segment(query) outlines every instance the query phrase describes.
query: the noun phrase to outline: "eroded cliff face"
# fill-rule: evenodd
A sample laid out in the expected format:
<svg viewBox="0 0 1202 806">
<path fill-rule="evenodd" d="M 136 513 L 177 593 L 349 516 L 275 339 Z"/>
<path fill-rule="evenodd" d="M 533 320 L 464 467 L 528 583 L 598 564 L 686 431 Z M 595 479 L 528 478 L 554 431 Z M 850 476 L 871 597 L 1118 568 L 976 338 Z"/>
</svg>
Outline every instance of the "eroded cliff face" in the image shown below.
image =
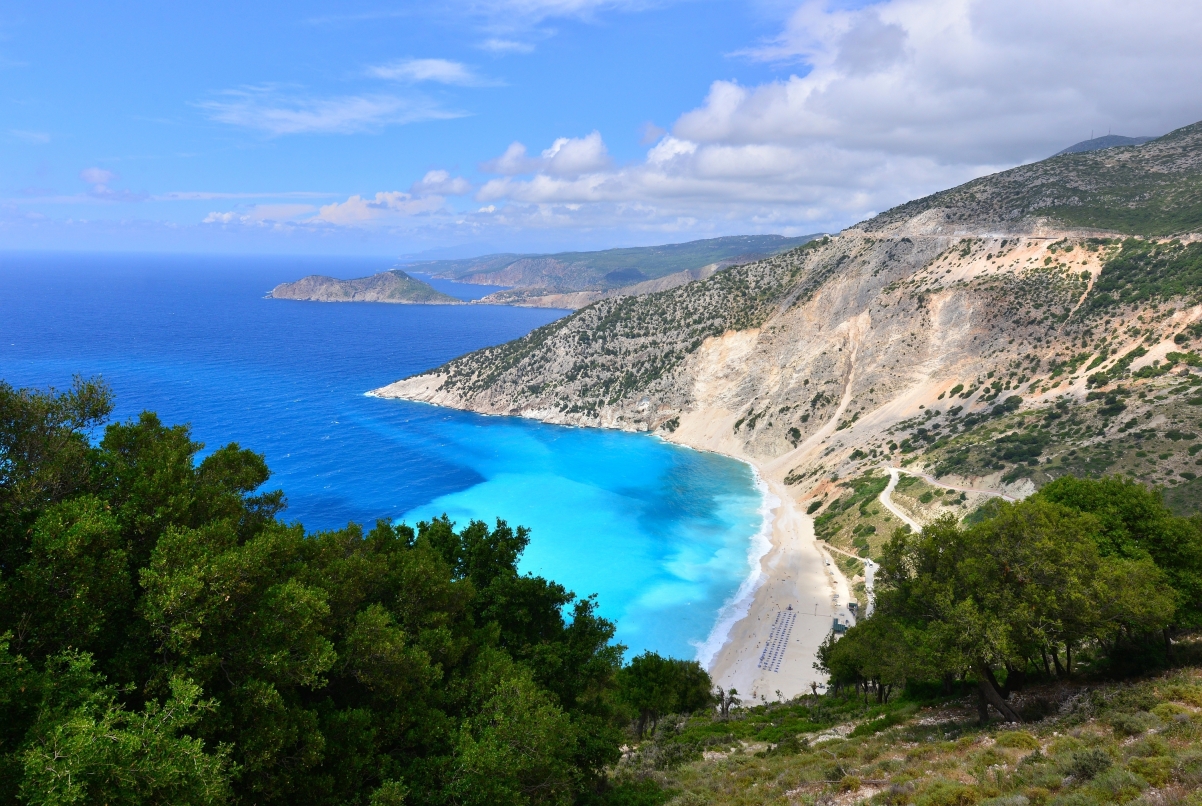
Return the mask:
<svg viewBox="0 0 1202 806">
<path fill-rule="evenodd" d="M 376 394 L 553 422 L 656 432 L 672 440 L 748 458 L 800 497 L 826 494 L 832 481 L 904 461 L 944 475 L 1024 493 L 1059 473 L 1128 469 L 1112 455 L 1127 456 L 1132 473 L 1155 482 L 1132 438 L 1147 431 L 1150 444 L 1192 426 L 1197 412 L 1172 396 L 1187 394 L 1195 358 L 1182 357 L 1201 332 L 1198 287 L 1168 282 L 1202 259 L 1202 243 L 1193 235 L 1125 242 L 1120 231 L 1066 226 L 1030 213 L 1041 205 L 1065 207 L 1063 187 L 1077 193 L 1078 211 L 1102 203 L 1073 187 L 1086 181 L 1085 154 L 1050 160 L 1037 194 L 1021 192 L 1036 173 L 1029 166 L 999 176 L 996 187 L 982 182 L 910 204 L 830 238 L 661 293 L 604 300 L 514 342 L 465 356 L 427 374 L 396 382 Z M 1176 132 L 1165 147 L 1147 152 L 1161 197 L 1177 192 L 1164 182 L 1166 153 L 1176 154 L 1187 183 L 1195 183 L 1202 132 L 1192 127 L 1187 149 Z M 1194 481 L 1184 451 L 1166 464 L 1178 480 Z M 1092 156 L 1102 172 L 1118 165 L 1131 177 L 1131 157 Z M 1106 266 L 1111 290 L 1101 294 L 1094 286 Z"/>
</svg>

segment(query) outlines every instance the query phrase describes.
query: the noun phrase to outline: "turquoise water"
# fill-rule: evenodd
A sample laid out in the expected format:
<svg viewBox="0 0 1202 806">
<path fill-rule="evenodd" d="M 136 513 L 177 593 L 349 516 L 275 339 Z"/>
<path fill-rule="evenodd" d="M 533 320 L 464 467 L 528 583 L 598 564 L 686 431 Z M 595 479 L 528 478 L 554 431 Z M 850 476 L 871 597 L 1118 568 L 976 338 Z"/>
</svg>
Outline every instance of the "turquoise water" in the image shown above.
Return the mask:
<svg viewBox="0 0 1202 806">
<path fill-rule="evenodd" d="M 490 306 L 415 306 L 296 303 L 261 298 L 274 284 L 310 273 L 357 277 L 388 267 L 374 262 L 288 259 L 37 256 L 0 254 L 0 377 L 16 386 L 68 385 L 73 374 L 102 375 L 116 391 L 119 419 L 154 409 L 168 422 L 191 422 L 195 437 L 213 448 L 232 440 L 264 453 L 290 503 L 287 515 L 314 531 L 382 518 L 414 521 L 446 513 L 459 522 L 500 517 L 533 530 L 521 569 L 555 579 L 580 595 L 597 594 L 601 613 L 618 621 L 618 639 L 636 652 L 651 649 L 681 657 L 694 657 L 750 570 L 749 555 L 762 524 L 762 500 L 749 467 L 725 457 L 683 449 L 644 435 L 553 426 L 512 418 L 487 417 L 418 404 L 367 397 L 364 392 L 474 349 L 514 338 L 564 313 Z M 439 284 L 451 293 L 480 296 L 489 289 Z"/>
</svg>

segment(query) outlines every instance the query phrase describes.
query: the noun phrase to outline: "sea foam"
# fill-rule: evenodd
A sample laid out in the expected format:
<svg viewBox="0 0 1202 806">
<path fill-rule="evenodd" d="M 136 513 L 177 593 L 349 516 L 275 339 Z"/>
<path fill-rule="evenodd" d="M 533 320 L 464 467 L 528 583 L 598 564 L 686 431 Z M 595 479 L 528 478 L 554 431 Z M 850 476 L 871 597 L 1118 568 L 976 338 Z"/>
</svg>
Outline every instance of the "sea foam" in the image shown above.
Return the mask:
<svg viewBox="0 0 1202 806">
<path fill-rule="evenodd" d="M 727 641 L 731 630 L 735 624 L 747 615 L 756 593 L 765 576 L 761 566 L 761 560 L 772 547 L 771 538 L 773 522 L 773 512 L 781 503 L 780 499 L 772 493 L 755 468 L 751 465 L 754 483 L 761 496 L 761 527 L 750 539 L 747 557 L 749 572 L 734 594 L 720 609 L 714 625 L 704 642 L 695 642 L 696 660 L 704 667 L 708 669 L 719 651 Z"/>
</svg>

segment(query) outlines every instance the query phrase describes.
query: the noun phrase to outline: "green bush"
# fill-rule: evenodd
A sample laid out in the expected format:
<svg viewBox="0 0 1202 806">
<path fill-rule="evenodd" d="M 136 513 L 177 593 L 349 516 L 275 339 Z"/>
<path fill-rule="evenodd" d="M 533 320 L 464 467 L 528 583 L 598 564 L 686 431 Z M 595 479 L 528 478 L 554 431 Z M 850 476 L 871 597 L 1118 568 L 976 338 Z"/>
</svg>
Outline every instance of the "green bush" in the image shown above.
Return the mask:
<svg viewBox="0 0 1202 806">
<path fill-rule="evenodd" d="M 996 735 L 995 739 L 998 746 L 1006 748 L 1032 750 L 1038 749 L 1040 746 L 1038 739 L 1029 733 L 1024 731 L 1005 731 Z"/>
<path fill-rule="evenodd" d="M 1134 736 L 1142 734 L 1153 728 L 1157 727 L 1161 724 L 1161 720 L 1149 712 L 1138 712 L 1131 714 L 1122 713 L 1112 715 L 1108 720 L 1115 733 L 1126 736 Z"/>
<path fill-rule="evenodd" d="M 1099 800 L 1115 803 L 1126 803 L 1135 797 L 1148 786 L 1148 782 L 1125 769 L 1117 767 L 1113 767 L 1099 774 L 1088 788 L 1089 793 L 1099 795 Z"/>
<path fill-rule="evenodd" d="M 1112 766 L 1113 762 L 1110 756 L 1102 748 L 1086 748 L 1073 753 L 1063 767 L 1064 772 L 1079 780 L 1091 780 Z"/>
<path fill-rule="evenodd" d="M 1149 784 L 1155 787 L 1163 787 L 1171 780 L 1173 764 L 1172 759 L 1164 756 L 1154 756 L 1156 757 L 1136 758 L 1132 759 L 1128 764 L 1129 769 Z"/>
<path fill-rule="evenodd" d="M 980 791 L 974 787 L 959 782 L 944 780 L 937 780 L 922 791 L 915 800 L 915 806 L 975 806 L 982 798 Z"/>
</svg>

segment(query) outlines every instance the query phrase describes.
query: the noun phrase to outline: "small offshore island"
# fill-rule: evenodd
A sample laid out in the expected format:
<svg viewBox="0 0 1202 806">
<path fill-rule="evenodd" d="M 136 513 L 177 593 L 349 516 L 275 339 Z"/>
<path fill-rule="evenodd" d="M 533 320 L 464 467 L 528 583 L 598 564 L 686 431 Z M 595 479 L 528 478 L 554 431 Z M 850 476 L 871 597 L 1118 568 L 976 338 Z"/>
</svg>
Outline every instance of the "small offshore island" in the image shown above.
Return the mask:
<svg viewBox="0 0 1202 806">
<path fill-rule="evenodd" d="M 399 269 L 394 269 L 367 277 L 346 280 L 320 275 L 310 275 L 294 282 L 279 284 L 268 293 L 266 298 L 323 302 L 375 302 L 409 304 L 462 305 L 463 301 L 438 291 L 428 284 L 412 277 Z"/>
</svg>

